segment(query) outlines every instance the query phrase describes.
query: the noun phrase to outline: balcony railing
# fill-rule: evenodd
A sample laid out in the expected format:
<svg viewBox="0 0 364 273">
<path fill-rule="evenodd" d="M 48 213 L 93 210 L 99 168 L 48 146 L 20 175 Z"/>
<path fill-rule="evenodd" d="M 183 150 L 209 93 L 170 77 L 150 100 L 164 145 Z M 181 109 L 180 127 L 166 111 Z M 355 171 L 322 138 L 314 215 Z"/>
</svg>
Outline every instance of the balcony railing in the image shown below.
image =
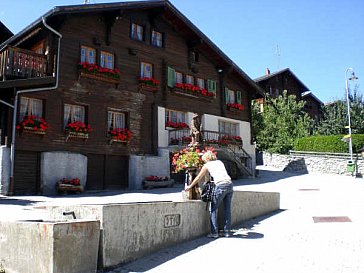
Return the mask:
<svg viewBox="0 0 364 273">
<path fill-rule="evenodd" d="M 250 176 L 253 175 L 253 162 L 251 157 L 243 148 L 243 144 L 241 139 L 238 139 L 231 136 L 227 136 L 226 134 L 214 131 L 202 130 L 203 144 L 205 145 L 212 146 L 216 146 L 220 149 L 223 150 L 225 155 L 232 160 L 236 162 L 237 166 L 246 174 Z M 187 146 L 191 142 L 190 131 L 189 129 L 174 129 L 169 131 L 169 145 L 180 145 Z"/>
<path fill-rule="evenodd" d="M 47 69 L 47 64 L 46 55 L 38 54 L 32 51 L 13 47 L 7 46 L 0 54 L 0 79 L 4 80 L 11 79 L 18 79 L 35 78 L 44 77 L 48 75 L 46 73 Z"/>
<path fill-rule="evenodd" d="M 233 145 L 234 146 L 241 147 L 242 145 L 242 141 L 226 136 L 226 134 L 220 132 L 204 130 L 202 132 L 202 136 L 204 144 L 210 145 L 214 145 L 215 144 L 221 146 Z M 190 131 L 189 129 L 172 129 L 174 130 L 169 130 L 169 145 L 185 145 L 190 143 L 191 142 Z"/>
</svg>

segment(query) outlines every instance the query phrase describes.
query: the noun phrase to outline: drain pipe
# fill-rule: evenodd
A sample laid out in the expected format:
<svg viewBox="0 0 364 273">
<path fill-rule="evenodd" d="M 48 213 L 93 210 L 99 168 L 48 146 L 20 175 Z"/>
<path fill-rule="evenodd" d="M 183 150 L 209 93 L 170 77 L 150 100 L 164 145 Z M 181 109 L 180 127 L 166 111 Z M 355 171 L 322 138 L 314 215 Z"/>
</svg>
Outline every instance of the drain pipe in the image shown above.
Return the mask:
<svg viewBox="0 0 364 273">
<path fill-rule="evenodd" d="M 56 82 L 55 86 L 51 87 L 43 88 L 36 88 L 32 89 L 20 90 L 16 91 L 13 114 L 12 129 L 12 137 L 10 157 L 11 162 L 10 171 L 10 179 L 9 184 L 8 195 L 13 195 L 14 193 L 14 162 L 15 156 L 16 122 L 17 118 L 18 98 L 18 94 L 37 92 L 54 90 L 58 88 L 59 73 L 60 51 L 60 44 L 62 36 L 61 34 L 49 26 L 46 22 L 45 17 L 42 17 L 42 21 L 44 26 L 52 32 L 58 36 L 57 60 L 56 71 Z"/>
</svg>

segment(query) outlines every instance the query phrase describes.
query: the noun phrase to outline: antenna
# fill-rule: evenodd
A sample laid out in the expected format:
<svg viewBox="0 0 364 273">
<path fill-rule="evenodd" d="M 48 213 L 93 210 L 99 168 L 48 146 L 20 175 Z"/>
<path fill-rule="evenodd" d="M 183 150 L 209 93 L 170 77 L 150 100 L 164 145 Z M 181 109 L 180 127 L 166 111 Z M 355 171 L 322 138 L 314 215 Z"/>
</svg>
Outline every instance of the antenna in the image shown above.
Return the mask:
<svg viewBox="0 0 364 273">
<path fill-rule="evenodd" d="M 277 43 L 276 47 L 276 51 L 277 63 L 277 70 L 279 70 L 280 64 L 280 58 L 281 54 L 280 53 L 280 49 Z"/>
</svg>

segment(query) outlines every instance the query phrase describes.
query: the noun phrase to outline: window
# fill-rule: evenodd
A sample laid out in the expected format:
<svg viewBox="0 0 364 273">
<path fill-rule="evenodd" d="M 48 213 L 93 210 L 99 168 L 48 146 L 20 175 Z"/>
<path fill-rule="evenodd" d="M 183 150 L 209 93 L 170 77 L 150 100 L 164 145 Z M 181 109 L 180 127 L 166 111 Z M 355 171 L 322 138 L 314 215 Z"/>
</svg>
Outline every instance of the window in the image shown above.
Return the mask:
<svg viewBox="0 0 364 273">
<path fill-rule="evenodd" d="M 186 114 L 187 113 L 178 111 L 170 110 L 166 110 L 166 124 L 167 122 L 180 123 L 186 123 Z"/>
<path fill-rule="evenodd" d="M 21 97 L 20 104 L 19 120 L 23 120 L 24 116 L 28 116 L 33 115 L 37 117 L 43 117 L 43 101 L 39 99 L 29 98 L 25 97 Z"/>
<path fill-rule="evenodd" d="M 100 66 L 106 68 L 110 69 L 114 69 L 114 55 L 110 53 L 105 51 L 101 51 L 100 58 Z"/>
<path fill-rule="evenodd" d="M 67 124 L 72 122 L 76 122 L 76 121 L 85 123 L 85 107 L 83 106 L 67 104 L 65 104 L 64 107 L 64 128 L 65 128 Z"/>
<path fill-rule="evenodd" d="M 210 92 L 214 93 L 216 97 L 217 84 L 216 81 L 212 80 L 208 79 L 210 80 L 207 80 L 207 90 Z"/>
<path fill-rule="evenodd" d="M 131 38 L 135 40 L 142 41 L 144 40 L 144 27 L 140 25 L 133 23 L 132 22 L 131 29 Z"/>
<path fill-rule="evenodd" d="M 153 77 L 152 68 L 152 64 L 143 62 L 141 62 L 141 66 L 140 67 L 141 71 L 140 72 L 140 76 L 143 78 L 151 78 Z"/>
<path fill-rule="evenodd" d="M 219 132 L 222 134 L 232 136 L 237 136 L 238 134 L 238 124 L 224 121 L 219 120 Z"/>
<path fill-rule="evenodd" d="M 126 114 L 121 112 L 112 111 L 108 111 L 108 130 L 119 129 L 127 128 L 126 127 Z"/>
<path fill-rule="evenodd" d="M 230 104 L 229 103 L 233 104 L 237 103 L 238 104 L 242 104 L 241 91 L 237 91 L 231 90 L 227 88 L 225 88 L 225 96 L 226 104 Z"/>
<path fill-rule="evenodd" d="M 95 64 L 96 58 L 95 59 L 96 54 L 96 50 L 94 48 L 83 46 L 81 46 L 81 62 L 86 62 L 91 64 Z"/>
<path fill-rule="evenodd" d="M 179 72 L 175 72 L 175 83 L 183 83 L 183 74 Z"/>
<path fill-rule="evenodd" d="M 195 85 L 194 84 L 194 80 L 193 76 L 190 75 L 186 75 L 186 83 L 189 84 Z"/>
<path fill-rule="evenodd" d="M 206 88 L 205 87 L 205 83 L 204 79 L 200 78 L 197 78 L 197 86 L 198 86 L 202 89 Z"/>
<path fill-rule="evenodd" d="M 152 32 L 151 43 L 153 46 L 159 47 L 162 47 L 163 45 L 163 34 L 157 31 L 153 30 Z"/>
<path fill-rule="evenodd" d="M 195 63 L 199 62 L 199 55 L 197 51 L 191 51 L 190 55 L 191 57 L 191 61 Z"/>
</svg>

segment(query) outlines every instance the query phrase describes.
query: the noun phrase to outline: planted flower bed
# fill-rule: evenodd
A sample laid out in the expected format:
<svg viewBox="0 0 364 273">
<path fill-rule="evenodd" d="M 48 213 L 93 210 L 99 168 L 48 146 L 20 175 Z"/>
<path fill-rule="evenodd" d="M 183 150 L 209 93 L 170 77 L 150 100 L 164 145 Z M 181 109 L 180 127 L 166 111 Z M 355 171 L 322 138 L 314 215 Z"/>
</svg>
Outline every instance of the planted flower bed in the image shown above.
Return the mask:
<svg viewBox="0 0 364 273">
<path fill-rule="evenodd" d="M 173 187 L 174 183 L 174 180 L 166 176 L 147 176 L 143 182 L 143 188 L 146 189 L 150 189 L 156 187 Z"/>
</svg>

